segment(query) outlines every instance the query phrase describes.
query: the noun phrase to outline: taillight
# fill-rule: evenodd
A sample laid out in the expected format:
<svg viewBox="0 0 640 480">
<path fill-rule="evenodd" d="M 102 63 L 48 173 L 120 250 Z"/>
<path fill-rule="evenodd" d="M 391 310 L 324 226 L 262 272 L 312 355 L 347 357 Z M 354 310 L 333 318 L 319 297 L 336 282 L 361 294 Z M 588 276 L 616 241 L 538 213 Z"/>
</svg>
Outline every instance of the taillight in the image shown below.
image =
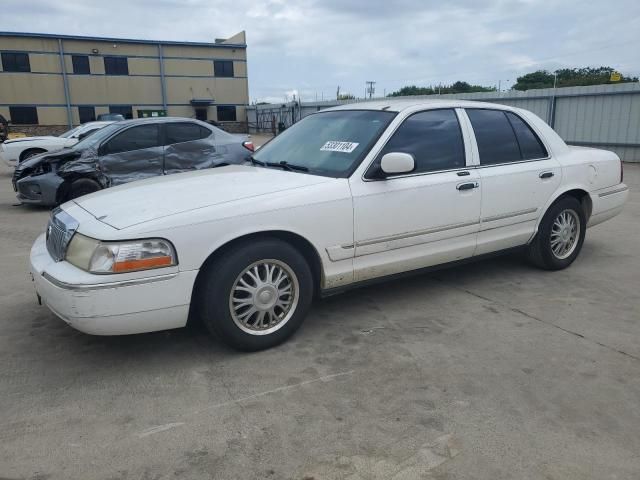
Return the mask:
<svg viewBox="0 0 640 480">
<path fill-rule="evenodd" d="M 252 141 L 245 141 L 242 143 L 243 147 L 252 152 L 254 152 L 254 145 Z"/>
</svg>

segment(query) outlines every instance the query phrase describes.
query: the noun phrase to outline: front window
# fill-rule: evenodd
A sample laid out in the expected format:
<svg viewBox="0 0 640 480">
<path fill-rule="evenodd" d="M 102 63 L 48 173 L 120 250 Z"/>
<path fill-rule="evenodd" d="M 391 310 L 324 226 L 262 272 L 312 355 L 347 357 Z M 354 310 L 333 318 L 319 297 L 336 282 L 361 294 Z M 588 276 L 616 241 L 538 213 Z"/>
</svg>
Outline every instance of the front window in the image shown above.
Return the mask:
<svg viewBox="0 0 640 480">
<path fill-rule="evenodd" d="M 372 110 L 341 110 L 317 113 L 306 117 L 276 137 L 257 152 L 253 157 L 256 161 L 271 164 L 290 164 L 308 169 L 308 173 L 332 177 L 346 178 L 355 170 L 366 154 L 395 116 L 395 112 Z"/>
</svg>

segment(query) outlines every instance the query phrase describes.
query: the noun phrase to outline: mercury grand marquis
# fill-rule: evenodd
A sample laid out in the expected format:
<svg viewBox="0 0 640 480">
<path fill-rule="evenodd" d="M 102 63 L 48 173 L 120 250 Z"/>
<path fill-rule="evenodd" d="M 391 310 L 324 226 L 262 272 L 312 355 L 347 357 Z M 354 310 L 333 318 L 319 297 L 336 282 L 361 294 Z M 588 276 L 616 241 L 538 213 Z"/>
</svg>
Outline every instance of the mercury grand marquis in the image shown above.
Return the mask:
<svg viewBox="0 0 640 480">
<path fill-rule="evenodd" d="M 65 203 L 53 212 L 48 225 L 31 249 L 31 270 L 39 297 L 47 307 L 71 326 L 88 334 L 107 335 L 131 334 L 183 327 L 190 318 L 202 321 L 210 331 L 238 350 L 257 350 L 271 347 L 287 339 L 303 322 L 313 298 L 386 277 L 481 257 L 521 247 L 532 264 L 554 271 L 568 267 L 579 254 L 588 228 L 616 216 L 628 197 L 620 160 L 613 152 L 568 146 L 548 125 L 531 112 L 506 106 L 462 101 L 381 101 L 338 106 L 310 115 L 269 142 L 244 164 L 149 179 L 91 194 Z"/>
</svg>

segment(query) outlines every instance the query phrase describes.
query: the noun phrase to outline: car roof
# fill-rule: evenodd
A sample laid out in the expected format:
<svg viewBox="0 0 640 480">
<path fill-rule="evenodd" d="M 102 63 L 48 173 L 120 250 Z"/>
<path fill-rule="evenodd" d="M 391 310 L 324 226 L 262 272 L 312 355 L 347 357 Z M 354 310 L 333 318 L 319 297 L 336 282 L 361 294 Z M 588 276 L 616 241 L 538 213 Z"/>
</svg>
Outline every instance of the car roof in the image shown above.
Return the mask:
<svg viewBox="0 0 640 480">
<path fill-rule="evenodd" d="M 421 98 L 417 99 L 385 99 L 350 103 L 322 110 L 324 112 L 328 111 L 351 110 L 382 110 L 395 112 L 399 112 L 409 109 L 415 109 L 420 107 L 429 108 L 473 108 L 493 108 L 507 110 L 514 110 L 514 108 L 504 105 L 485 102 L 472 101 L 449 99 L 430 99 Z"/>
<path fill-rule="evenodd" d="M 163 123 L 179 121 L 184 122 L 189 122 L 196 123 L 201 125 L 210 126 L 207 123 L 193 118 L 179 117 L 149 117 L 145 118 L 141 118 L 117 121 L 118 125 L 126 126 L 139 124 L 150 123 Z"/>
<path fill-rule="evenodd" d="M 84 127 L 91 126 L 105 126 L 116 122 L 112 120 L 106 121 L 107 120 L 103 121 L 96 121 L 86 122 L 78 126 Z"/>
</svg>

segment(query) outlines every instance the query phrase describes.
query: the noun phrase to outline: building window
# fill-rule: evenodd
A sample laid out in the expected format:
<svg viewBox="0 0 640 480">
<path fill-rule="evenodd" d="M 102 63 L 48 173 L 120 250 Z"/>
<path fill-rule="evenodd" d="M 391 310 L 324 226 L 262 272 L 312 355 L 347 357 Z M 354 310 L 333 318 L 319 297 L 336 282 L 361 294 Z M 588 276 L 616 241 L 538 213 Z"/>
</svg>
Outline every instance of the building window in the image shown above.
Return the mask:
<svg viewBox="0 0 640 480">
<path fill-rule="evenodd" d="M 117 57 L 105 56 L 104 59 L 105 75 L 129 75 L 128 64 L 128 57 Z"/>
<path fill-rule="evenodd" d="M 38 124 L 37 108 L 32 106 L 10 106 L 9 109 L 10 119 L 12 124 L 19 125 Z"/>
<path fill-rule="evenodd" d="M 73 71 L 74 74 L 90 74 L 89 56 L 84 55 L 72 55 L 72 59 Z"/>
<path fill-rule="evenodd" d="M 133 117 L 132 106 L 109 106 L 109 113 L 116 114 L 121 114 L 126 119 L 132 119 Z"/>
<path fill-rule="evenodd" d="M 236 106 L 217 106 L 217 121 L 236 121 Z"/>
<path fill-rule="evenodd" d="M 215 60 L 214 63 L 214 75 L 217 77 L 233 77 L 234 75 L 233 61 L 223 60 Z"/>
<path fill-rule="evenodd" d="M 95 111 L 95 107 L 91 106 L 79 106 L 78 109 L 80 123 L 82 124 L 87 122 L 91 122 L 96 120 Z"/>
<path fill-rule="evenodd" d="M 30 67 L 29 56 L 27 53 L 3 52 L 1 56 L 3 71 L 8 72 L 31 72 Z"/>
<path fill-rule="evenodd" d="M 203 121 L 207 121 L 208 117 L 207 108 L 195 108 L 195 115 L 197 120 Z"/>
</svg>

